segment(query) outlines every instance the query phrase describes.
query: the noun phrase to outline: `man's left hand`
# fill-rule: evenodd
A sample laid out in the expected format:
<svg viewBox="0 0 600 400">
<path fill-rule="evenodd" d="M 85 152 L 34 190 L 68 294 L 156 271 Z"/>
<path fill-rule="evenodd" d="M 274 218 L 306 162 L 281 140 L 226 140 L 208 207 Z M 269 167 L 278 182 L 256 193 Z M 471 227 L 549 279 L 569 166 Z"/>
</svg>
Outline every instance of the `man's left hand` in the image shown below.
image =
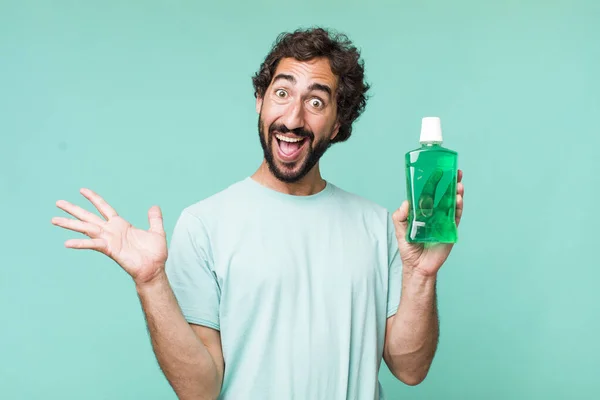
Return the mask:
<svg viewBox="0 0 600 400">
<path fill-rule="evenodd" d="M 437 273 L 447 258 L 453 246 L 451 243 L 442 243 L 431 245 L 425 245 L 422 243 L 408 243 L 406 240 L 406 230 L 408 229 L 409 201 L 404 201 L 400 207 L 393 213 L 392 218 L 395 226 L 396 236 L 403 265 L 404 272 L 409 274 L 418 273 L 425 277 L 435 277 Z M 463 210 L 463 205 L 464 187 L 462 182 L 462 170 L 458 170 L 456 190 L 456 208 L 455 217 L 457 226 L 459 225 Z"/>
</svg>

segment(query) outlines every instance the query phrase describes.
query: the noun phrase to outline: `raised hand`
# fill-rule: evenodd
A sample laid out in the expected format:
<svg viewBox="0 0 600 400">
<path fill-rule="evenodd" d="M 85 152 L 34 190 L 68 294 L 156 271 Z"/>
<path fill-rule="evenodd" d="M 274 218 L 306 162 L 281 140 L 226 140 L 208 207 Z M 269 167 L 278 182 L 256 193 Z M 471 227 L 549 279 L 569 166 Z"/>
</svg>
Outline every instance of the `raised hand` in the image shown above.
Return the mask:
<svg viewBox="0 0 600 400">
<path fill-rule="evenodd" d="M 441 244 L 426 245 L 419 243 L 408 243 L 406 240 L 407 221 L 409 213 L 409 205 L 408 201 L 404 201 L 399 209 L 393 213 L 392 218 L 394 222 L 397 240 L 402 260 L 404 267 L 410 269 L 410 271 L 420 273 L 425 276 L 434 276 L 438 271 L 447 258 L 454 244 L 447 243 Z M 463 206 L 464 187 L 462 183 L 462 170 L 458 170 L 456 194 L 453 194 L 447 191 L 440 201 L 440 207 L 443 208 L 443 204 L 452 204 L 450 196 L 456 195 L 456 202 L 455 219 L 457 226 L 462 218 Z M 445 219 L 447 214 L 446 210 L 442 210 L 440 215 L 433 215 L 433 197 L 425 195 L 420 199 L 419 204 L 424 213 L 424 217 L 430 217 L 433 219 Z M 426 185 L 436 185 L 439 181 L 440 176 L 433 176 Z M 423 190 L 426 193 L 435 193 L 435 187 L 430 187 Z"/>
<path fill-rule="evenodd" d="M 54 225 L 87 235 L 87 239 L 72 239 L 65 242 L 66 248 L 95 250 L 108 256 L 120 265 L 134 280 L 139 285 L 150 281 L 164 271 L 164 266 L 167 256 L 167 245 L 161 211 L 158 206 L 151 207 L 148 213 L 150 227 L 147 231 L 136 228 L 119 216 L 115 210 L 99 195 L 88 189 L 81 189 L 81 194 L 90 201 L 104 218 L 104 219 L 80 207 L 60 199 L 55 205 L 77 219 L 55 217 L 51 220 Z"/>
</svg>

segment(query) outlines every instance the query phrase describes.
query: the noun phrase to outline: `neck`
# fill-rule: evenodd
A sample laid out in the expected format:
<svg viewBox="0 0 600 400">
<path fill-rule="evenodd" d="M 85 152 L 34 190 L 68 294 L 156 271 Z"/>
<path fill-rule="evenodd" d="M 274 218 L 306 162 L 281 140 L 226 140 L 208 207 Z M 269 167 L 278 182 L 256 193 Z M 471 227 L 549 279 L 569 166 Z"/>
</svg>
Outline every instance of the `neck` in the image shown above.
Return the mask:
<svg viewBox="0 0 600 400">
<path fill-rule="evenodd" d="M 269 188 L 285 194 L 304 196 L 316 194 L 325 188 L 326 184 L 325 180 L 321 177 L 318 163 L 301 179 L 298 181 L 293 183 L 289 183 L 281 181 L 274 176 L 270 170 L 265 160 L 264 160 L 257 170 L 251 177 L 253 179 L 257 182 Z"/>
</svg>

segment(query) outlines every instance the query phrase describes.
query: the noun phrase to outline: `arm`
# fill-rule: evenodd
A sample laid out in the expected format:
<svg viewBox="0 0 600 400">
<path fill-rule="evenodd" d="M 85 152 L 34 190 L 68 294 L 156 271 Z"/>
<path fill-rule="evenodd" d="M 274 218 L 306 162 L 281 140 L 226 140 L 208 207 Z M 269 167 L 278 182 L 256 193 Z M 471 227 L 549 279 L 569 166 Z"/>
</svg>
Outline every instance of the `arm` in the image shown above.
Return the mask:
<svg viewBox="0 0 600 400">
<path fill-rule="evenodd" d="M 224 369 L 224 364 L 219 331 L 198 325 L 191 325 L 185 320 L 165 274 L 160 274 L 157 278 L 143 285 L 136 285 L 137 292 L 146 318 L 153 348 L 159 364 L 167 379 L 180 399 L 216 399 L 220 393 Z"/>
<path fill-rule="evenodd" d="M 196 268 L 201 261 L 194 258 L 196 250 L 189 237 L 196 237 L 195 233 L 190 235 L 187 218 L 180 218 L 173 236 L 173 256 L 168 258 L 175 261 L 168 263 L 167 244 L 160 207 L 154 206 L 148 210 L 149 230 L 137 229 L 124 219 L 101 197 L 93 191 L 84 188 L 79 191 L 95 206 L 103 218 L 64 200 L 57 201 L 57 206 L 75 218 L 56 217 L 51 220 L 54 225 L 87 235 L 87 239 L 72 239 L 65 242 L 67 248 L 94 250 L 108 256 L 118 264 L 133 278 L 147 322 L 153 348 L 160 366 L 171 385 L 180 399 L 216 399 L 220 393 L 224 369 L 224 364 L 219 331 L 187 323 L 167 277 L 167 265 L 171 265 L 171 270 L 186 269 L 189 263 L 191 271 L 203 271 L 202 267 Z M 207 284 L 204 276 L 195 274 L 190 291 L 209 295 L 194 301 L 214 307 L 216 302 L 215 287 Z M 186 270 L 183 274 L 189 284 L 190 272 Z M 174 280 L 182 284 L 175 271 Z"/>
<path fill-rule="evenodd" d="M 433 246 L 424 246 L 424 244 L 407 243 L 405 238 L 408 225 L 409 204 L 406 200 L 392 216 L 401 262 L 397 261 L 396 256 L 392 257 L 392 266 L 390 270 L 392 282 L 390 287 L 395 289 L 401 276 L 401 293 L 397 313 L 387 319 L 383 358 L 395 377 L 410 385 L 416 385 L 423 381 L 428 373 L 438 345 L 439 329 L 436 290 L 438 272 L 450 254 L 453 243 L 440 243 Z M 455 218 L 457 227 L 460 222 L 463 210 L 464 187 L 462 183 L 462 171 L 459 169 L 457 179 L 456 208 Z M 448 190 L 444 196 L 452 196 Z M 449 200 L 443 204 L 453 204 Z M 390 242 L 390 247 L 395 247 Z"/>
<path fill-rule="evenodd" d="M 439 325 L 436 301 L 435 286 L 436 282 L 435 277 L 427 277 L 416 274 L 409 276 L 404 272 L 401 298 L 397 313 L 386 321 L 386 337 L 384 347 L 384 359 L 393 375 L 408 385 L 417 385 L 425 379 L 431 365 L 437 346 L 439 334 Z"/>
</svg>

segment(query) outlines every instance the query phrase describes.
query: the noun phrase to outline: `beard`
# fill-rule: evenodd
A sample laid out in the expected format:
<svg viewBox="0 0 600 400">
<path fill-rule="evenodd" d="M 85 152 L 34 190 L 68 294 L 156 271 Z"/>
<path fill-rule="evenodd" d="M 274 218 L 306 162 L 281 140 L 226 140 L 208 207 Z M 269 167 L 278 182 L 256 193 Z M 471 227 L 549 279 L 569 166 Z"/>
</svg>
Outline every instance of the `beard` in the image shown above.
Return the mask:
<svg viewBox="0 0 600 400">
<path fill-rule="evenodd" d="M 295 183 L 304 177 L 317 163 L 331 145 L 330 137 L 326 137 L 317 142 L 314 142 L 314 135 L 311 131 L 300 128 L 290 130 L 283 125 L 274 123 L 269 126 L 267 135 L 264 131 L 264 126 L 261 113 L 259 117 L 258 127 L 260 140 L 266 162 L 271 173 L 279 180 L 286 183 Z M 273 145 L 277 139 L 275 137 L 275 132 L 282 133 L 286 133 L 290 132 L 309 141 L 308 146 L 308 153 L 302 158 L 296 161 L 287 163 L 275 160 Z"/>
</svg>

